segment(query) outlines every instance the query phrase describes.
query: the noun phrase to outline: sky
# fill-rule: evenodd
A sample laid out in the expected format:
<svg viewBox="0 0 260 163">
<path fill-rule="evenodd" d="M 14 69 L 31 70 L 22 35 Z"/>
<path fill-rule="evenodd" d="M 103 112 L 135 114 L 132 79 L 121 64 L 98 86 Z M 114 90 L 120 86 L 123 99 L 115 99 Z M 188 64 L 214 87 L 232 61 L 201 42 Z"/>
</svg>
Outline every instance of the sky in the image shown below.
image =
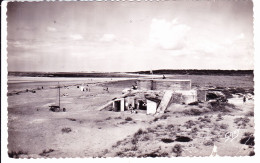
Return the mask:
<svg viewBox="0 0 260 163">
<path fill-rule="evenodd" d="M 33 71 L 56 72 L 92 71 L 105 72 L 126 72 L 156 69 L 204 69 L 243 70 L 254 69 L 253 21 L 253 4 L 250 0 L 246 1 L 185 1 L 126 2 L 12 2 L 8 3 L 7 19 L 8 33 L 7 39 L 8 43 L 8 71 Z"/>
</svg>

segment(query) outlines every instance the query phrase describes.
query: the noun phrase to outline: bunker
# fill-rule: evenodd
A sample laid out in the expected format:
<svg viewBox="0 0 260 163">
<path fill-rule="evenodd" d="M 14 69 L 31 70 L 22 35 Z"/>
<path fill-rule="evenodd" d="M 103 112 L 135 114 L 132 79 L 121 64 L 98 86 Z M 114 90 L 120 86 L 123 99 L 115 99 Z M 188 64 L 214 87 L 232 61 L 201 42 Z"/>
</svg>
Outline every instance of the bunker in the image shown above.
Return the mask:
<svg viewBox="0 0 260 163">
<path fill-rule="evenodd" d="M 187 80 L 171 79 L 140 79 L 136 81 L 138 82 L 137 83 L 138 89 L 143 90 L 170 90 L 174 91 L 179 90 L 190 90 L 191 88 L 191 80 Z"/>
<path fill-rule="evenodd" d="M 146 110 L 146 113 L 149 114 L 164 113 L 170 104 L 175 103 L 183 104 L 187 104 L 198 101 L 198 96 L 197 90 L 191 89 L 191 80 L 167 79 L 138 79 L 136 83 L 137 83 L 137 90 L 132 89 L 124 93 L 121 97 L 117 98 L 112 101 L 112 110 L 119 112 L 119 111 L 123 111 L 130 110 L 131 112 L 135 110 Z M 200 95 L 199 99 L 203 101 L 206 95 L 203 91 Z M 102 108 L 107 108 L 108 104 Z"/>
</svg>

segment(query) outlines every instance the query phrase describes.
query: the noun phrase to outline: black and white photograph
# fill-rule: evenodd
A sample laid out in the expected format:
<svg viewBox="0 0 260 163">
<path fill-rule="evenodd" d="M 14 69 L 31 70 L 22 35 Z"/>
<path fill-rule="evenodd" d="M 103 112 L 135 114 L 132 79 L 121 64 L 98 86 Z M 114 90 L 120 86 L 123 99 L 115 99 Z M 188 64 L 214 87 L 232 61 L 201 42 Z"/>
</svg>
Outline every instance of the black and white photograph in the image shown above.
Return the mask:
<svg viewBox="0 0 260 163">
<path fill-rule="evenodd" d="M 29 158 L 155 158 L 192 157 L 255 156 L 254 47 L 254 6 L 252 0 L 171 0 L 167 1 L 72 1 L 8 2 L 6 15 L 7 29 L 7 106 L 0 108 L 7 110 L 7 156 L 12 159 Z"/>
</svg>

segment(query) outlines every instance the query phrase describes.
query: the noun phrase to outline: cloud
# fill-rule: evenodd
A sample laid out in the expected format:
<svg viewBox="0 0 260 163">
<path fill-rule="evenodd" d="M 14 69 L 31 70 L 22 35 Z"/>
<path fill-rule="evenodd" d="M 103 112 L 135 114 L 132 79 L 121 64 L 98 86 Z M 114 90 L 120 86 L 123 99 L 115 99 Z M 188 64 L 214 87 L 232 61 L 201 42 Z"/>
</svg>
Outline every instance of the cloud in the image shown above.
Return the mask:
<svg viewBox="0 0 260 163">
<path fill-rule="evenodd" d="M 244 33 L 241 33 L 234 39 L 239 40 L 246 38 L 245 37 Z"/>
<path fill-rule="evenodd" d="M 240 33 L 240 34 L 232 38 L 229 38 L 225 39 L 224 44 L 226 44 L 230 45 L 236 43 L 245 39 L 245 37 L 244 33 Z"/>
<path fill-rule="evenodd" d="M 177 19 L 175 19 L 171 21 L 167 21 L 163 19 L 159 20 L 160 19 L 153 19 L 150 28 L 150 32 L 149 39 L 150 37 L 150 42 L 153 46 L 158 47 L 162 49 L 169 50 L 176 50 L 184 48 L 186 44 L 186 39 L 188 31 L 191 29 L 190 27 L 184 24 L 180 24 Z"/>
<path fill-rule="evenodd" d="M 82 40 L 83 38 L 84 37 L 79 34 L 71 34 L 70 37 L 71 39 L 76 40 Z"/>
<path fill-rule="evenodd" d="M 114 41 L 116 37 L 115 36 L 114 34 L 104 34 L 100 39 L 100 41 L 105 42 L 109 42 Z"/>
<path fill-rule="evenodd" d="M 56 30 L 56 28 L 52 27 L 48 26 L 50 27 L 47 27 L 47 30 L 51 32 L 55 32 Z"/>
</svg>

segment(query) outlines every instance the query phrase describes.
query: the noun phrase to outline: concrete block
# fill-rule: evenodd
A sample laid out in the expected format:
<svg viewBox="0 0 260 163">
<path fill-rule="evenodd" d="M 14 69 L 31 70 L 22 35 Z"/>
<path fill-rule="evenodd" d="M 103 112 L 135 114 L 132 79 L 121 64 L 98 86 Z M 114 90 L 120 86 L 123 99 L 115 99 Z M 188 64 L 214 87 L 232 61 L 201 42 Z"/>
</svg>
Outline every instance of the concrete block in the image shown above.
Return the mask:
<svg viewBox="0 0 260 163">
<path fill-rule="evenodd" d="M 160 113 L 164 113 L 164 112 L 167 108 L 172 98 L 173 91 L 169 90 L 165 91 L 165 92 L 161 101 L 157 109 L 157 112 Z"/>
</svg>

